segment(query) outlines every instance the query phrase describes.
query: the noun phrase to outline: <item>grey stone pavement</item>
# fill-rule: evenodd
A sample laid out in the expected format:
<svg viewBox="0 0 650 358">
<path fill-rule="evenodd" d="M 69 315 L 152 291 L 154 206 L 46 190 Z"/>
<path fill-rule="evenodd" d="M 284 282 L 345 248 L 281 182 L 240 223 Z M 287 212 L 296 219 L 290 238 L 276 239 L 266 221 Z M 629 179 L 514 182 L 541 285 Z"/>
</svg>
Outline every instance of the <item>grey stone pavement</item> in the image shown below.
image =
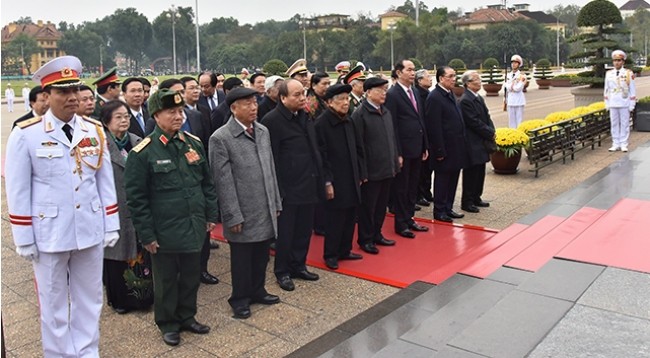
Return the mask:
<svg viewBox="0 0 650 358">
<path fill-rule="evenodd" d="M 233 320 L 227 301 L 230 291 L 229 252 L 227 244 L 213 251 L 208 269 L 220 278 L 221 284 L 200 287 L 197 319 L 212 326 L 210 334 L 202 336 L 183 333 L 180 347 L 169 347 L 162 342 L 151 311 L 118 315 L 105 306 L 102 315 L 100 353 L 107 357 L 280 357 L 290 355 L 298 357 L 331 356 L 428 357 L 434 355 L 452 357 L 515 357 L 530 354 L 535 357 L 578 356 L 629 357 L 647 356 L 650 327 L 648 275 L 621 270 L 555 260 L 534 274 L 503 268 L 485 281 L 458 275 L 435 287 L 418 282 L 403 290 L 319 269 L 313 270 L 322 276 L 316 283 L 298 282 L 294 292 L 283 292 L 275 283 L 269 265 L 267 290 L 282 297 L 282 304 L 265 307 L 253 307 L 253 316 L 246 320 Z M 529 170 L 529 164 L 522 161 L 519 174 L 509 176 L 495 175 L 488 169 L 484 198 L 493 205 L 477 214 L 467 214 L 459 223 L 502 229 L 518 221 L 534 221 L 541 213 L 570 212 L 570 206 L 580 207 L 583 203 L 561 202 L 563 193 L 580 188 L 596 178 L 601 178 L 618 168 L 625 169 L 637 152 L 627 154 L 606 152 L 610 144 L 577 153 L 575 161 L 554 164 L 542 170 L 538 179 Z M 8 357 L 42 357 L 37 303 L 31 265 L 15 254 L 2 184 L 1 292 L 2 320 Z M 527 95 L 526 119 L 541 118 L 552 111 L 573 109 L 573 99 L 566 87 L 539 91 L 533 83 Z M 497 127 L 507 126 L 507 118 L 501 107 L 502 98 L 489 97 L 487 102 Z M 2 153 L 13 121 L 20 113 L 7 113 L 3 103 L 0 120 Z M 649 144 L 650 132 L 632 132 L 630 151 Z M 560 279 L 571 280 L 571 292 L 541 291 Z M 640 95 L 650 95 L 650 78 L 638 78 L 637 85 Z M 594 353 L 586 349 L 596 345 L 610 348 Z M 431 219 L 431 210 L 426 208 L 418 216 Z M 641 349 L 635 355 L 631 347 Z"/>
</svg>

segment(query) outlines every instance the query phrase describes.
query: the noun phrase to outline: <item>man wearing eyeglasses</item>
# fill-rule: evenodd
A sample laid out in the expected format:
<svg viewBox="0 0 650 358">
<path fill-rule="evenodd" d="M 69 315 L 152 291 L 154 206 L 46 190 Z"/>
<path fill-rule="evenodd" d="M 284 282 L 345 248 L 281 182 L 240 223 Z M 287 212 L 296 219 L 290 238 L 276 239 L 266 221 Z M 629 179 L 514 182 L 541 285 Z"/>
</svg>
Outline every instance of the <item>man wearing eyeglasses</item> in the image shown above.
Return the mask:
<svg viewBox="0 0 650 358">
<path fill-rule="evenodd" d="M 145 137 L 145 124 L 149 117 L 148 111 L 143 107 L 144 97 L 144 86 L 138 77 L 129 77 L 121 84 L 124 100 L 129 108 L 130 116 L 131 114 L 129 132 L 143 138 Z"/>
<path fill-rule="evenodd" d="M 606 106 L 610 111 L 611 123 L 611 132 L 613 144 L 609 151 L 614 152 L 619 150 L 623 152 L 628 152 L 630 112 L 634 109 L 636 101 L 636 95 L 634 79 L 634 75 L 632 71 L 623 67 L 626 57 L 626 53 L 620 50 L 614 50 L 612 54 L 613 63 L 615 68 L 607 72 L 605 77 L 604 98 Z"/>
</svg>

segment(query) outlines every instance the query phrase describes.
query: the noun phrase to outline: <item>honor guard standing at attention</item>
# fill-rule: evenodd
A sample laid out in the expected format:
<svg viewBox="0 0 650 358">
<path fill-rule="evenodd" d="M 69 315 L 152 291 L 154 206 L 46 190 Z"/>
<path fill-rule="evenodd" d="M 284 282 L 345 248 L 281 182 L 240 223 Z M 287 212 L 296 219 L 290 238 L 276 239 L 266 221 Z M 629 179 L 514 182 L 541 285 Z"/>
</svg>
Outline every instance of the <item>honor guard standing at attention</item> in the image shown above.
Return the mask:
<svg viewBox="0 0 650 358">
<path fill-rule="evenodd" d="M 510 128 L 517 128 L 523 120 L 524 107 L 526 103 L 524 92 L 525 85 L 527 81 L 526 75 L 519 70 L 524 60 L 518 55 L 513 55 L 511 58 L 511 72 L 507 74 L 506 81 L 504 84 L 504 89 L 506 92 L 506 96 L 504 100 L 506 101 Z"/>
<path fill-rule="evenodd" d="M 285 73 L 290 78 L 298 80 L 303 86 L 305 90 L 309 88 L 309 72 L 307 68 L 305 59 L 299 59 L 293 63 L 288 69 Z"/>
<path fill-rule="evenodd" d="M 348 114 L 351 115 L 361 104 L 364 94 L 364 81 L 367 79 L 363 71 L 363 65 L 358 65 L 348 72 L 343 78 L 343 83 L 351 85 L 352 89 L 349 95 L 349 109 Z"/>
<path fill-rule="evenodd" d="M 148 107 L 156 123 L 155 130 L 129 152 L 124 175 L 127 202 L 138 237 L 145 249 L 151 253 L 154 284 L 154 320 L 162 333 L 164 343 L 174 346 L 180 343 L 179 331 L 183 330 L 198 334 L 207 334 L 210 330 L 209 326 L 198 323 L 195 318 L 197 310 L 197 294 L 200 282 L 200 254 L 206 232 L 214 228 L 217 217 L 217 197 L 206 155 L 200 140 L 192 134 L 180 131 L 183 121 L 183 109 L 185 105 L 181 94 L 170 89 L 162 88 L 150 96 Z"/>
<path fill-rule="evenodd" d="M 607 71 L 605 78 L 604 97 L 606 108 L 610 110 L 611 132 L 613 144 L 609 151 L 612 152 L 620 150 L 623 152 L 628 152 L 628 144 L 630 129 L 630 112 L 634 109 L 636 102 L 636 95 L 634 79 L 634 73 L 630 70 L 623 67 L 626 57 L 626 53 L 620 50 L 614 50 L 612 54 L 614 69 Z"/>
<path fill-rule="evenodd" d="M 40 81 L 51 108 L 44 114 L 19 123 L 10 135 L 7 143 L 6 182 L 8 208 L 16 250 L 19 255 L 32 261 L 39 298 L 42 343 L 45 357 L 99 357 L 99 320 L 102 307 L 102 274 L 103 246 L 114 246 L 119 237 L 119 216 L 112 168 L 103 129 L 100 122 L 74 114 L 78 107 L 77 93 L 80 85 L 79 74 L 82 70 L 81 62 L 74 56 L 63 56 L 46 63 L 33 76 L 34 81 Z"/>
<path fill-rule="evenodd" d="M 97 97 L 95 105 L 95 111 L 92 117 L 98 119 L 100 116 L 101 107 L 107 102 L 113 100 L 118 100 L 120 95 L 121 88 L 120 87 L 121 83 L 117 75 L 117 67 L 114 67 L 106 72 L 94 82 L 92 84 L 96 86 Z"/>
</svg>

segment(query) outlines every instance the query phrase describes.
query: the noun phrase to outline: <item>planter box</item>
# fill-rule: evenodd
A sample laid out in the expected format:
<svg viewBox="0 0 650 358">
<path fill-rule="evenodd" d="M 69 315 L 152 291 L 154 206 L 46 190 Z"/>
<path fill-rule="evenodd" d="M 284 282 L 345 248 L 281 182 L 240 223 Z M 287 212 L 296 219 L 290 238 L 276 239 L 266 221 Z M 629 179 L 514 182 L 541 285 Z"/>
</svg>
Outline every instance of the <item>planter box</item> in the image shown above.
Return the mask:
<svg viewBox="0 0 650 358">
<path fill-rule="evenodd" d="M 551 79 L 550 81 L 550 85 L 554 87 L 571 87 L 575 86 L 571 83 L 571 79 L 567 78 L 563 78 L 559 79 Z"/>
<path fill-rule="evenodd" d="M 499 92 L 503 85 L 494 83 L 494 84 L 487 83 L 483 83 L 483 88 L 486 92 L 486 96 L 499 96 Z"/>
<path fill-rule="evenodd" d="M 454 86 L 452 89 L 452 91 L 457 98 L 457 99 L 461 97 L 465 91 L 465 88 L 461 86 Z"/>
<path fill-rule="evenodd" d="M 537 83 L 539 89 L 548 89 L 550 88 L 551 80 L 549 79 L 536 79 L 536 83 Z"/>
</svg>

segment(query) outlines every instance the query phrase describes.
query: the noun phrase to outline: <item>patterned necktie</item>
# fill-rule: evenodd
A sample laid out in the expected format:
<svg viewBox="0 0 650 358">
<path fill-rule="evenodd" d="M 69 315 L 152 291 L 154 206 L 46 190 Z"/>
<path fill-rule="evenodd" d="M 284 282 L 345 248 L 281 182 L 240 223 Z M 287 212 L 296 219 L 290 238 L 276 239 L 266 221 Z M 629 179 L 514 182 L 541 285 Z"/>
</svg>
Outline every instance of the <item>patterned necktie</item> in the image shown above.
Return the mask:
<svg viewBox="0 0 650 358">
<path fill-rule="evenodd" d="M 246 127 L 246 132 L 253 138 L 255 138 L 254 132 L 254 128 L 251 126 L 247 128 Z"/>
<path fill-rule="evenodd" d="M 216 106 L 216 105 L 214 100 L 212 96 L 211 96 L 208 98 L 209 102 L 211 108 L 209 109 L 214 110 Z"/>
<path fill-rule="evenodd" d="M 69 124 L 65 124 L 62 128 L 62 129 L 64 132 L 69 141 L 72 142 L 73 135 L 72 132 L 72 128 Z"/>
<path fill-rule="evenodd" d="M 407 90 L 407 91 L 410 100 L 416 112 L 419 113 L 417 103 L 414 97 L 413 93 L 409 87 Z"/>
</svg>

